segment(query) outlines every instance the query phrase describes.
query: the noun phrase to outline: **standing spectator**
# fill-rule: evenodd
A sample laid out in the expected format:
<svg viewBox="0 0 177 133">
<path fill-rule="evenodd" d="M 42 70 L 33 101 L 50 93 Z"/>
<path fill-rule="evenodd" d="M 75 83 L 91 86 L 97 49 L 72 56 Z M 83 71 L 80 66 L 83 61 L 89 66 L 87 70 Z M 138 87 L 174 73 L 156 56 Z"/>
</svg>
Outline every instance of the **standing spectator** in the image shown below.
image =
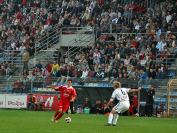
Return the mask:
<svg viewBox="0 0 177 133">
<path fill-rule="evenodd" d="M 29 69 L 28 68 L 28 64 L 30 57 L 29 52 L 25 49 L 22 56 L 23 64 L 23 74 L 26 73 L 28 74 Z"/>
<path fill-rule="evenodd" d="M 138 110 L 138 97 L 136 93 L 134 93 L 132 98 L 131 103 L 129 110 L 130 111 L 131 109 L 131 112 L 129 112 L 133 115 L 137 114 Z"/>
<path fill-rule="evenodd" d="M 36 103 L 35 105 L 36 99 L 35 95 L 31 94 L 29 94 L 29 99 L 27 107 L 28 110 L 35 110 L 36 108 Z"/>
<path fill-rule="evenodd" d="M 2 65 L 0 65 L 0 76 L 5 76 L 6 74 L 5 67 Z"/>
<path fill-rule="evenodd" d="M 151 89 L 150 87 L 147 93 L 146 104 L 146 114 L 149 118 L 150 117 L 153 115 L 153 107 L 154 101 L 155 89 L 153 85 L 151 85 Z"/>
</svg>

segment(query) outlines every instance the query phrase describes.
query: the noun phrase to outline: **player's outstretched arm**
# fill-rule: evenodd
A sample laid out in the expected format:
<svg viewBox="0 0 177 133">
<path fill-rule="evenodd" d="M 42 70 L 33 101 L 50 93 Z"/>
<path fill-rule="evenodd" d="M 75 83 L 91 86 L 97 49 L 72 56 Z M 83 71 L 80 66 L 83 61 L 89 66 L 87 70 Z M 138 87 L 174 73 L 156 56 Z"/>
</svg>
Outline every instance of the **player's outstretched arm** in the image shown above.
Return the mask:
<svg viewBox="0 0 177 133">
<path fill-rule="evenodd" d="M 50 88 L 56 90 L 58 89 L 58 86 L 47 86 L 47 88 Z"/>
<path fill-rule="evenodd" d="M 111 98 L 104 108 L 105 111 L 110 105 L 113 101 L 113 99 Z"/>
<path fill-rule="evenodd" d="M 132 92 L 137 92 L 141 90 L 141 87 L 137 88 L 139 89 L 131 89 L 129 90 L 130 94 Z"/>
</svg>

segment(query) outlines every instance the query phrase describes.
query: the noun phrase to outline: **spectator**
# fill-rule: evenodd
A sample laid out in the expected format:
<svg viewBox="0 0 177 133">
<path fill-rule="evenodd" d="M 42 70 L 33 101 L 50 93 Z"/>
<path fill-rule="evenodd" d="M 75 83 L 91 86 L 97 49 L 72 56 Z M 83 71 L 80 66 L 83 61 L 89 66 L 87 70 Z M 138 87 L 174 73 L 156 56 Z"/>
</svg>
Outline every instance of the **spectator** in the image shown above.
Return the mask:
<svg viewBox="0 0 177 133">
<path fill-rule="evenodd" d="M 80 77 L 82 81 L 85 81 L 87 79 L 89 70 L 86 68 L 82 71 L 82 76 Z"/>
<path fill-rule="evenodd" d="M 134 92 L 133 97 L 131 100 L 131 104 L 129 109 L 130 115 L 134 115 L 138 113 L 138 97 L 136 93 L 135 94 Z"/>
<path fill-rule="evenodd" d="M 15 83 L 14 81 L 12 92 L 12 93 L 16 92 L 14 93 L 23 93 L 24 91 L 24 87 L 23 83 L 19 80 L 18 79 Z"/>
<path fill-rule="evenodd" d="M 149 79 L 155 79 L 156 75 L 156 72 L 152 69 L 150 68 L 148 72 L 148 75 Z"/>
<path fill-rule="evenodd" d="M 52 70 L 51 71 L 52 75 L 58 77 L 58 72 L 60 68 L 59 64 L 56 62 L 52 65 Z"/>
<path fill-rule="evenodd" d="M 83 109 L 86 108 L 92 109 L 91 108 L 92 106 L 88 98 L 86 97 L 83 103 Z"/>
<path fill-rule="evenodd" d="M 29 70 L 28 67 L 28 63 L 30 58 L 29 53 L 26 49 L 25 49 L 22 56 L 23 64 L 23 73 L 27 73 L 27 75 Z"/>
<path fill-rule="evenodd" d="M 43 67 L 40 61 L 39 60 L 35 66 L 37 68 L 41 71 L 42 71 Z"/>
<path fill-rule="evenodd" d="M 100 100 L 96 100 L 96 103 L 95 104 L 91 110 L 94 114 L 103 114 L 104 112 L 104 110 L 103 105 Z"/>
<path fill-rule="evenodd" d="M 5 76 L 6 74 L 6 73 L 5 69 L 3 65 L 0 65 L 0 76 Z"/>
<path fill-rule="evenodd" d="M 99 68 L 98 72 L 96 73 L 96 77 L 100 79 L 101 79 L 105 78 L 105 74 L 103 68 Z"/>
<path fill-rule="evenodd" d="M 29 98 L 28 107 L 27 105 L 28 110 L 36 110 L 37 109 L 36 102 L 36 96 L 32 94 L 29 94 Z"/>
<path fill-rule="evenodd" d="M 146 114 L 149 118 L 150 117 L 153 115 L 153 109 L 154 101 L 155 89 L 153 85 L 151 85 L 151 89 L 150 87 L 147 93 L 146 104 Z"/>
<path fill-rule="evenodd" d="M 93 73 L 98 73 L 100 63 L 102 66 L 109 65 L 109 69 L 103 67 L 104 78 L 112 77 L 117 78 L 131 78 L 135 79 L 140 78 L 137 76 L 143 74 L 137 74 L 141 69 L 150 64 L 157 65 L 153 62 L 158 56 L 161 58 L 160 63 L 168 58 L 170 53 L 175 53 L 175 47 L 176 35 L 173 33 L 176 28 L 176 2 L 175 4 L 171 1 L 159 2 L 158 4 L 154 3 L 151 9 L 146 9 L 144 5 L 136 2 L 132 3 L 124 2 L 120 3 L 113 0 L 106 1 L 78 1 L 74 4 L 72 0 L 66 1 L 62 0 L 60 1 L 42 1 L 44 2 L 36 1 L 22 1 L 10 3 L 9 1 L 2 3 L 2 19 L 0 19 L 0 28 L 1 32 L 0 37 L 1 40 L 0 44 L 5 49 L 11 50 L 10 55 L 15 56 L 19 53 L 23 53 L 25 47 L 29 53 L 29 55 L 33 55 L 34 51 L 34 47 L 39 45 L 34 45 L 35 42 L 55 29 L 52 25 L 58 23 L 58 27 L 67 26 L 87 26 L 89 30 L 95 28 L 98 35 L 99 35 L 98 42 L 94 45 L 86 50 L 84 57 L 79 55 L 74 63 L 74 68 L 67 68 L 66 70 L 67 76 L 73 76 L 78 77 L 79 73 L 82 73 L 82 69 L 88 66 Z M 102 35 L 100 34 L 106 32 L 136 33 L 138 34 L 132 34 Z M 147 68 L 148 75 L 147 78 L 154 78 L 154 75 L 150 74 L 150 68 Z M 117 69 L 122 62 L 125 69 L 121 68 L 119 72 Z M 65 57 L 65 64 L 69 63 L 69 57 Z M 29 71 L 27 66 L 25 63 L 23 71 Z M 135 70 L 129 69 L 129 65 L 135 66 Z M 159 73 L 158 68 L 154 69 L 153 73 Z M 129 10 L 132 9 L 132 13 L 130 17 Z M 56 60 L 58 64 L 60 60 Z M 159 74 L 155 76 L 159 78 Z M 55 58 L 58 58 L 59 53 Z M 167 72 L 163 71 L 164 75 Z"/>
</svg>

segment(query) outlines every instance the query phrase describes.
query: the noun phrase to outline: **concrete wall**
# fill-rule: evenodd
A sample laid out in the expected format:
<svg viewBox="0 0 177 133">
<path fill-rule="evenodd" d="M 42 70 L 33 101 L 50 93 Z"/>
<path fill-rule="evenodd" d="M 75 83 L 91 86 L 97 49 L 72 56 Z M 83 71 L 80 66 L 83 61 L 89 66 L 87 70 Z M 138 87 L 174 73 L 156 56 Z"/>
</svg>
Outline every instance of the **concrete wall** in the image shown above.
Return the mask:
<svg viewBox="0 0 177 133">
<path fill-rule="evenodd" d="M 94 43 L 94 35 L 92 34 L 63 34 L 61 37 L 59 44 L 61 46 L 66 46 L 64 47 L 68 46 L 72 46 L 70 45 L 75 46 L 86 46 L 91 43 Z"/>
</svg>

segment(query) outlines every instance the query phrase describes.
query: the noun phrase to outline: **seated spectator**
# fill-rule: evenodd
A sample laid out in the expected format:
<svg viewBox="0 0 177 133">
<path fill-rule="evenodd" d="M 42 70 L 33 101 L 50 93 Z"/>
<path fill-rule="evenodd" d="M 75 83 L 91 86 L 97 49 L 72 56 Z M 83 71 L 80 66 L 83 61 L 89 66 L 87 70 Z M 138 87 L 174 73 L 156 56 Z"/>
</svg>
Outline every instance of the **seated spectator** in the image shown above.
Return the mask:
<svg viewBox="0 0 177 133">
<path fill-rule="evenodd" d="M 82 72 L 82 76 L 80 77 L 82 81 L 85 81 L 87 79 L 89 71 L 86 67 Z"/>
<path fill-rule="evenodd" d="M 87 97 L 86 97 L 83 102 L 83 109 L 86 108 L 92 109 L 90 108 L 92 107 L 91 103 Z"/>
<path fill-rule="evenodd" d="M 51 73 L 48 71 L 47 67 L 45 67 L 42 72 L 42 76 L 44 79 L 44 81 L 46 85 L 50 85 L 52 81 L 51 77 Z"/>
<path fill-rule="evenodd" d="M 77 18 L 74 16 L 72 16 L 70 22 L 71 27 L 76 27 L 77 25 Z"/>
<path fill-rule="evenodd" d="M 21 81 L 19 80 L 18 80 L 14 82 L 12 92 L 12 93 L 16 92 L 14 93 L 23 93 L 24 91 L 24 87 L 25 87 Z"/>
<path fill-rule="evenodd" d="M 32 72 L 32 75 L 36 77 L 38 76 L 42 76 L 42 71 L 39 71 L 41 70 L 37 67 L 35 67 Z"/>
<path fill-rule="evenodd" d="M 37 68 L 41 71 L 42 71 L 43 66 L 42 65 L 40 61 L 39 60 L 35 66 Z"/>
<path fill-rule="evenodd" d="M 94 78 L 96 74 L 95 71 L 91 71 L 91 69 L 88 73 L 88 77 L 89 79 L 93 79 Z"/>
<path fill-rule="evenodd" d="M 149 77 L 148 76 L 145 70 L 141 69 L 139 74 L 139 78 L 145 80 Z"/>
<path fill-rule="evenodd" d="M 103 114 L 104 112 L 103 104 L 102 104 L 100 100 L 96 100 L 96 101 L 95 105 L 91 108 L 93 109 L 91 109 L 94 114 Z"/>
<path fill-rule="evenodd" d="M 164 72 L 160 69 L 162 68 L 158 68 L 157 72 L 156 73 L 156 77 L 154 78 L 159 79 L 164 79 L 165 77 L 164 76 Z"/>
<path fill-rule="evenodd" d="M 100 79 L 101 79 L 105 78 L 105 74 L 103 68 L 99 68 L 98 72 L 96 73 L 96 77 Z"/>
<path fill-rule="evenodd" d="M 156 75 L 156 73 L 153 69 L 149 69 L 148 74 L 149 79 L 155 79 Z"/>
<path fill-rule="evenodd" d="M 51 71 L 52 75 L 58 77 L 58 72 L 60 68 L 59 64 L 56 62 L 52 65 L 52 70 Z"/>
</svg>

